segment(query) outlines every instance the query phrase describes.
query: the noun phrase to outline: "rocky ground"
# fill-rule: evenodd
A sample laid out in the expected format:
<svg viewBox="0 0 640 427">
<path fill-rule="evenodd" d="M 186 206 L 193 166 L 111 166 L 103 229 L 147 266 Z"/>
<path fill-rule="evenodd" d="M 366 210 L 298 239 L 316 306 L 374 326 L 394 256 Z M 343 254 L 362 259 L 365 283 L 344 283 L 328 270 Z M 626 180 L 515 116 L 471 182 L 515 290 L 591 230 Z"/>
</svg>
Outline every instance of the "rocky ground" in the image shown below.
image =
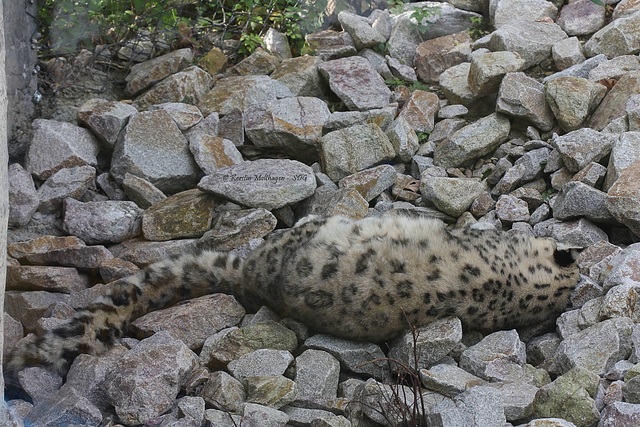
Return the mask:
<svg viewBox="0 0 640 427">
<path fill-rule="evenodd" d="M 573 308 L 563 314 L 551 329 L 542 326 L 483 335 L 462 329 L 458 318 L 446 318 L 388 345 L 352 342 L 311 334 L 303 324 L 277 317 L 266 308 L 249 315 L 231 296 L 210 295 L 146 315 L 133 323 L 130 335 L 107 356 L 78 356 L 65 380 L 37 366 L 20 372 L 18 380 L 27 395 L 9 402 L 15 426 L 27 425 L 268 426 L 349 426 L 404 425 L 405 418 L 425 413 L 428 426 L 639 426 L 640 420 L 640 247 L 634 243 L 640 233 L 640 14 L 638 2 L 625 0 L 602 7 L 588 0 L 577 0 L 569 4 L 539 0 L 501 0 L 489 3 L 493 32 L 474 41 L 468 34 L 482 4 L 458 0 L 439 4 L 441 10 L 426 27 L 411 19 L 412 9 L 395 15 L 378 9 L 367 18 L 343 11 L 338 17 L 344 31 L 324 31 L 306 37 L 316 55 L 292 58 L 281 35 L 269 31 L 264 48 L 222 74 L 213 75 L 193 64 L 192 50 L 181 49 L 136 65 L 127 76 L 127 92 L 133 101 L 96 99 L 56 112 L 53 119 L 38 119 L 24 159 L 9 166 L 10 218 L 4 349 L 6 355 L 24 335 L 49 330 L 105 291 L 106 284 L 161 259 L 204 249 L 250 251 L 275 229 L 289 227 L 306 214 L 362 216 L 401 214 L 435 216 L 456 227 L 495 228 L 554 238 L 567 247 L 581 248 L 581 284 L 572 297 Z M 412 368 L 423 388 L 392 384 L 399 365 L 378 360 L 387 355 Z"/>
</svg>

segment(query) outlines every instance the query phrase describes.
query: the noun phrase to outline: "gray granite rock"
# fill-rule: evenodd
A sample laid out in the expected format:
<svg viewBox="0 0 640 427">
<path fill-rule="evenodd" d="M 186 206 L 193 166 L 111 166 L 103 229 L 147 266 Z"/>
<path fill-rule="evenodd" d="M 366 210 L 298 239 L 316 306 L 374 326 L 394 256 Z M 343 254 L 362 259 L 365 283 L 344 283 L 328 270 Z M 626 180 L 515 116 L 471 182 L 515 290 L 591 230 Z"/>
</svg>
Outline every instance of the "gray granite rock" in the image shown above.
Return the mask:
<svg viewBox="0 0 640 427">
<path fill-rule="evenodd" d="M 298 390 L 297 399 L 302 401 L 306 400 L 335 398 L 337 394 L 337 390 L 339 379 L 340 365 L 339 361 L 330 354 L 320 350 L 308 349 L 296 358 L 296 375 L 295 380 Z"/>
<path fill-rule="evenodd" d="M 89 130 L 68 123 L 42 119 L 36 119 L 33 123 L 34 134 L 25 159 L 25 169 L 39 179 L 46 179 L 61 169 L 76 166 L 97 166 L 97 155 L 99 151 L 99 142 Z"/>
<path fill-rule="evenodd" d="M 130 424 L 138 424 L 143 423 L 163 413 L 170 408 L 178 394 L 188 375 L 198 365 L 198 358 L 185 344 L 173 337 L 167 332 L 158 332 L 153 336 L 142 341 L 116 361 L 107 372 L 105 380 L 107 394 L 119 418 L 124 422 Z"/>
<path fill-rule="evenodd" d="M 525 344 L 519 338 L 518 333 L 514 330 L 508 331 L 501 331 L 493 333 L 487 336 L 477 344 L 466 349 L 460 356 L 460 367 L 473 374 L 487 380 L 492 381 L 493 371 L 504 370 L 507 365 L 522 365 L 526 359 L 526 351 Z"/>
<path fill-rule="evenodd" d="M 583 216 L 596 223 L 615 223 L 615 219 L 609 212 L 607 205 L 607 194 L 588 185 L 577 181 L 571 181 L 562 186 L 561 190 L 554 202 L 553 209 L 553 216 L 558 219 L 563 220 Z"/>
<path fill-rule="evenodd" d="M 198 185 L 201 190 L 220 196 L 249 207 L 263 207 L 267 209 L 279 208 L 302 200 L 313 194 L 316 184 L 312 169 L 304 164 L 293 160 L 280 159 L 262 159 L 218 169 L 211 174 L 203 178 Z"/>
<path fill-rule="evenodd" d="M 434 407 L 426 417 L 430 425 L 438 426 L 459 425 L 480 425 L 488 427 L 502 427 L 506 422 L 504 411 L 504 406 L 501 393 L 497 390 L 488 386 L 476 386 L 462 393 L 452 400 L 447 398 Z"/>
<path fill-rule="evenodd" d="M 554 122 L 553 114 L 545 99 L 545 88 L 542 84 L 520 72 L 508 73 L 501 80 L 496 107 L 496 111 L 517 118 L 523 119 L 532 124 L 544 132 L 552 129 Z M 480 54 L 473 59 L 480 57 Z"/>
<path fill-rule="evenodd" d="M 228 364 L 228 368 L 231 374 L 237 379 L 241 381 L 248 377 L 263 376 L 269 376 L 282 375 L 289 366 L 294 360 L 293 356 L 288 351 L 282 350 L 264 349 L 260 349 L 250 353 L 246 354 L 237 359 L 232 361 Z"/>
<path fill-rule="evenodd" d="M 549 18 L 554 21 L 558 12 L 556 5 L 550 2 L 539 0 L 527 2 L 516 0 L 499 0 L 492 3 L 489 8 L 489 17 L 493 26 L 497 29 L 505 25 L 519 20 L 538 21 L 544 18 Z"/>
<path fill-rule="evenodd" d="M 96 168 L 87 165 L 61 169 L 51 176 L 39 187 L 37 192 L 40 202 L 38 210 L 47 213 L 52 213 L 60 209 L 62 205 L 62 201 L 67 198 L 81 199 L 84 194 L 90 186 L 94 185 L 94 180 L 96 176 Z"/>
<path fill-rule="evenodd" d="M 471 38 L 464 32 L 457 33 L 428 40 L 419 44 L 416 50 L 414 61 L 416 72 L 420 80 L 429 83 L 437 83 L 442 72 L 453 66 L 470 60 L 471 48 Z"/>
<path fill-rule="evenodd" d="M 345 104 L 349 110 L 366 110 L 386 107 L 389 103 L 391 92 L 380 75 L 374 70 L 367 59 L 357 56 L 328 61 L 319 65 L 319 70 L 328 81 L 331 89 Z"/>
<path fill-rule="evenodd" d="M 131 105 L 125 103 L 101 99 L 97 98 L 93 98 L 81 105 L 77 112 L 77 118 L 78 124 L 89 128 L 98 139 L 110 149 L 113 149 L 119 134 L 127 123 L 130 117 L 138 113 L 137 109 Z"/>
<path fill-rule="evenodd" d="M 264 75 L 256 75 L 254 76 L 236 76 L 228 77 L 218 80 L 212 90 L 202 97 L 198 105 L 200 109 L 205 116 L 215 112 L 223 116 L 229 114 L 236 108 L 244 112 L 248 107 L 256 105 L 256 106 L 265 105 L 271 101 L 282 97 L 291 96 L 291 93 L 285 85 Z M 286 96 L 279 96 L 283 86 L 286 90 Z"/>
<path fill-rule="evenodd" d="M 607 168 L 607 172 L 603 188 L 607 192 L 618 178 L 623 171 L 625 169 L 634 163 L 640 161 L 640 132 L 625 132 L 614 142 Z"/>
<path fill-rule="evenodd" d="M 168 102 L 182 102 L 186 101 L 197 104 L 211 89 L 214 83 L 213 77 L 207 72 L 196 66 L 192 66 L 177 73 L 171 75 L 155 85 L 147 92 L 141 95 L 135 100 L 133 105 L 140 111 L 144 110 L 148 107 L 152 105 Z"/>
<path fill-rule="evenodd" d="M 486 191 L 486 187 L 484 183 L 466 178 L 447 178 L 433 177 L 429 179 L 421 179 L 420 192 L 424 200 L 451 216 L 458 217 L 469 208 L 474 199 Z"/>
<path fill-rule="evenodd" d="M 322 350 L 332 355 L 340 362 L 343 367 L 352 372 L 359 374 L 365 374 L 370 375 L 379 380 L 385 379 L 389 372 L 388 365 L 380 360 L 384 358 L 384 354 L 379 346 L 371 343 L 363 343 L 346 340 L 326 335 L 320 335 L 318 334 L 311 337 L 305 341 L 304 347 L 318 350 Z"/>
<path fill-rule="evenodd" d="M 152 111 L 140 113 L 131 118 L 115 147 L 110 171 L 117 182 L 122 183 L 127 172 L 147 180 L 163 192 L 174 193 L 191 187 L 195 184 L 198 169 L 189 150 L 187 141 L 169 114 L 163 110 Z"/>
<path fill-rule="evenodd" d="M 605 19 L 606 12 L 605 8 L 588 0 L 577 0 L 562 7 L 556 23 L 570 36 L 583 36 L 595 33 L 603 27 L 605 23 Z"/>
<path fill-rule="evenodd" d="M 598 31 L 586 42 L 584 47 L 586 55 L 591 57 L 600 54 L 605 54 L 609 59 L 617 56 L 637 53 L 640 49 L 640 37 L 638 31 L 640 24 L 640 14 L 634 14 L 627 17 L 620 18 L 613 21 Z"/>
<path fill-rule="evenodd" d="M 321 77 L 318 67 L 323 61 L 316 56 L 302 56 L 300 57 L 286 59 L 279 64 L 275 71 L 271 74 L 271 78 L 276 80 L 288 87 L 293 96 L 299 96 L 318 97 L 323 98 L 328 90 L 326 82 Z"/>
<path fill-rule="evenodd" d="M 556 138 L 553 142 L 561 155 L 564 163 L 570 171 L 577 172 L 586 166 L 591 162 L 597 162 L 601 160 L 609 154 L 617 138 L 616 136 L 599 132 L 589 128 L 581 128 Z"/>
<path fill-rule="evenodd" d="M 123 188 L 130 200 L 136 203 L 140 208 L 145 209 L 154 204 L 157 203 L 166 198 L 165 194 L 151 183 L 144 179 L 126 172 L 122 184 Z"/>
<path fill-rule="evenodd" d="M 364 124 L 349 127 L 331 132 L 322 137 L 320 141 L 320 151 L 323 170 L 332 180 L 337 181 L 349 175 L 386 160 L 390 160 L 395 157 L 395 151 L 387 136 L 377 124 Z"/>
<path fill-rule="evenodd" d="M 595 108 L 599 105 L 606 93 L 606 87 L 600 84 L 581 78 L 566 76 L 568 77 L 561 77 L 548 81 L 545 86 L 546 94 L 546 99 L 551 109 L 558 120 L 559 124 L 564 130 L 569 132 L 579 129 L 584 121 Z"/>
<path fill-rule="evenodd" d="M 201 122 L 204 118 L 197 106 L 180 102 L 167 102 L 150 106 L 147 111 L 163 110 L 167 112 L 176 123 L 180 131 L 184 132 Z"/>
<path fill-rule="evenodd" d="M 204 134 L 198 134 L 190 138 L 189 143 L 189 149 L 196 163 L 205 174 L 211 174 L 216 170 L 223 167 L 235 165 L 244 161 L 242 155 L 238 150 L 232 141 L 216 136 L 212 136 Z"/>
<path fill-rule="evenodd" d="M 477 96 L 485 96 L 497 91 L 505 74 L 519 72 L 525 68 L 525 60 L 515 53 L 506 51 L 501 51 L 497 52 L 478 53 L 471 56 L 471 64 L 468 77 L 469 86 L 472 92 Z M 535 86 L 522 74 L 516 75 L 516 79 L 520 77 L 521 84 L 525 82 L 528 87 Z M 540 88 L 535 88 L 538 93 Z"/>
<path fill-rule="evenodd" d="M 630 228 L 635 233 L 640 232 L 640 212 L 638 209 L 638 195 L 639 197 L 638 179 L 640 176 L 640 163 L 634 163 L 626 168 L 611 187 L 608 192 L 606 203 L 607 208 L 616 219 Z"/>
<path fill-rule="evenodd" d="M 577 37 L 570 37 L 565 39 L 561 39 L 552 46 L 552 57 L 557 69 L 564 70 L 581 63 L 585 61 L 585 57 L 582 50 L 582 45 Z"/>
<path fill-rule="evenodd" d="M 368 23 L 366 18 L 350 12 L 342 11 L 338 15 L 338 19 L 343 29 L 349 33 L 353 39 L 357 50 L 360 50 L 364 48 L 370 48 L 386 42 L 386 38 L 376 30 Z"/>
<path fill-rule="evenodd" d="M 63 228 L 67 233 L 78 237 L 88 244 L 115 243 L 134 237 L 141 232 L 141 220 L 142 210 L 135 203 L 126 201 L 82 202 L 67 198 L 64 203 L 64 217 Z"/>
<path fill-rule="evenodd" d="M 494 113 L 466 126 L 456 132 L 447 140 L 437 146 L 434 155 L 434 165 L 446 168 L 460 166 L 468 162 L 476 159 L 495 150 L 499 145 L 507 139 L 510 129 L 510 123 L 507 117 L 498 113 Z"/>
<path fill-rule="evenodd" d="M 127 81 L 126 92 L 131 95 L 134 95 L 167 77 L 171 74 L 175 73 L 189 66 L 193 60 L 193 51 L 189 48 L 183 48 L 169 53 L 133 66 L 125 79 Z"/>
<path fill-rule="evenodd" d="M 291 97 L 270 102 L 266 105 L 248 107 L 245 111 L 245 132 L 250 141 L 257 147 L 272 148 L 279 149 L 301 160 L 317 160 L 319 141 L 322 135 L 322 128 L 330 116 L 330 112 L 326 104 L 318 98 L 310 97 Z"/>
<path fill-rule="evenodd" d="M 9 227 L 20 227 L 26 225 L 36 211 L 40 203 L 33 179 L 30 173 L 25 170 L 19 163 L 14 163 L 9 165 L 8 170 L 8 200 L 9 204 L 8 223 Z"/>
</svg>

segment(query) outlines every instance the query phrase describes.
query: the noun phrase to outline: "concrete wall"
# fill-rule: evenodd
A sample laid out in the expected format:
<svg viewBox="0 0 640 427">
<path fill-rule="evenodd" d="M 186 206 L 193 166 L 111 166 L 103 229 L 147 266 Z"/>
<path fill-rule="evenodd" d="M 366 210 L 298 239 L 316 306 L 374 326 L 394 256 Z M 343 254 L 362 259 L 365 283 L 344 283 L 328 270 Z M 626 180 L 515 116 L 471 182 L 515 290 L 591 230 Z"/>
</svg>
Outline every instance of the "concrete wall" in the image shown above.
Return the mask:
<svg viewBox="0 0 640 427">
<path fill-rule="evenodd" d="M 29 130 L 35 108 L 32 100 L 37 88 L 37 76 L 33 72 L 37 64 L 37 51 L 34 43 L 37 39 L 37 22 L 35 18 L 37 14 L 37 0 L 2 0 L 2 6 L 4 17 L 4 26 L 6 57 L 6 73 L 7 93 L 9 100 L 7 131 L 9 136 L 8 147 L 9 154 L 13 159 L 22 157 L 29 142 Z"/>
</svg>

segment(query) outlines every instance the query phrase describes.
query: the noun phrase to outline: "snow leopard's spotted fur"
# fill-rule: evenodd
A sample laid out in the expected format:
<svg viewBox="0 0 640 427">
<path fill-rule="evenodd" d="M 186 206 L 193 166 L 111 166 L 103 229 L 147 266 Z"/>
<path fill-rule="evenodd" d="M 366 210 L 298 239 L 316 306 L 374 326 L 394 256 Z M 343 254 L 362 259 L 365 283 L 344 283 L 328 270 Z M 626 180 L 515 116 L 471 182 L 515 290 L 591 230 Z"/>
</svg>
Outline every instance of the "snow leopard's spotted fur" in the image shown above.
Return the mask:
<svg viewBox="0 0 640 427">
<path fill-rule="evenodd" d="M 24 343 L 12 352 L 8 366 L 13 372 L 27 365 L 42 364 L 64 373 L 77 354 L 103 352 L 125 333 L 129 322 L 146 313 L 189 298 L 217 292 L 232 293 L 250 310 L 265 304 L 281 316 L 289 316 L 306 324 L 314 331 L 354 340 L 378 342 L 391 339 L 408 328 L 403 311 L 414 326 L 421 326 L 441 316 L 458 316 L 466 327 L 487 330 L 510 328 L 547 320 L 561 313 L 568 304 L 570 293 L 578 281 L 579 273 L 572 253 L 557 250 L 554 241 L 501 232 L 466 229 L 447 230 L 439 220 L 389 216 L 354 221 L 339 217 L 312 219 L 269 239 L 245 260 L 229 253 L 205 252 L 156 263 L 137 274 L 112 284 L 109 294 L 73 316 L 69 322 L 32 342 Z"/>
</svg>

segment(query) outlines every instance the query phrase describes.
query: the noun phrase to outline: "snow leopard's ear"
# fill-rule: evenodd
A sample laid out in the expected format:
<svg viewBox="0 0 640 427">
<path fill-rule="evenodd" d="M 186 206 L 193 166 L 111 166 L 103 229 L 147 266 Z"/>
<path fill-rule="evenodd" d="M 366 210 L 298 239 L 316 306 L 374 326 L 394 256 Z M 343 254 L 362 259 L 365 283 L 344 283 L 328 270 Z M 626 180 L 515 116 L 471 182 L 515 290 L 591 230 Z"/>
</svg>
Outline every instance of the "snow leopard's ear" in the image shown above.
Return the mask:
<svg viewBox="0 0 640 427">
<path fill-rule="evenodd" d="M 575 248 L 564 245 L 559 243 L 556 249 L 553 254 L 554 260 L 559 266 L 564 267 L 568 267 L 576 262 L 583 248 Z"/>
</svg>

